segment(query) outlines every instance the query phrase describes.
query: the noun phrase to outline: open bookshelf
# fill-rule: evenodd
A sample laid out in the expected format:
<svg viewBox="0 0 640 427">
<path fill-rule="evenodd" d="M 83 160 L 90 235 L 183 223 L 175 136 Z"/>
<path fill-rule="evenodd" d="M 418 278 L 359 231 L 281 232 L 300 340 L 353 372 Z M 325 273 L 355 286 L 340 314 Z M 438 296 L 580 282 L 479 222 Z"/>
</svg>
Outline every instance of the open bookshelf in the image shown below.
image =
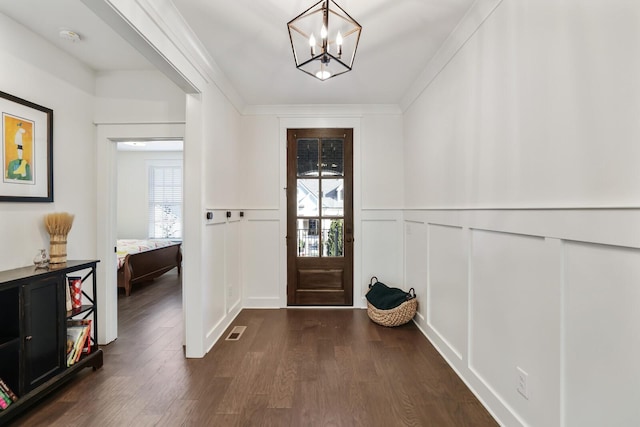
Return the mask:
<svg viewBox="0 0 640 427">
<path fill-rule="evenodd" d="M 0 401 L 0 426 L 5 424 L 69 380 L 80 370 L 87 367 L 98 369 L 103 365 L 103 354 L 98 345 L 97 325 L 96 282 L 96 265 L 98 260 L 68 261 L 65 266 L 54 269 L 39 269 L 27 267 L 0 272 L 0 379 L 16 394 L 6 407 Z M 67 323 L 75 319 L 87 319 L 91 321 L 89 339 L 90 352 L 81 354 L 72 365 L 67 366 Z M 82 305 L 67 312 L 66 297 L 67 275 L 83 273 Z M 0 383 L 0 399 L 3 397 Z"/>
</svg>

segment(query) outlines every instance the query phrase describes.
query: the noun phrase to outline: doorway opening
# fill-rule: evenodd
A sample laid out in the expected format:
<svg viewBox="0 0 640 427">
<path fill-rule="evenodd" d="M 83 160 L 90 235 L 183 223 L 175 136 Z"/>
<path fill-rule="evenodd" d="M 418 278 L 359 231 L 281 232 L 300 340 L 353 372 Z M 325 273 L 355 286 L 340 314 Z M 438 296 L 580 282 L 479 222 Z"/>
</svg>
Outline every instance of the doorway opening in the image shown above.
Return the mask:
<svg viewBox="0 0 640 427">
<path fill-rule="evenodd" d="M 182 242 L 184 226 L 183 221 L 183 139 L 151 139 L 117 140 L 116 215 L 116 248 L 118 263 L 118 300 L 117 304 L 119 329 L 130 330 L 129 319 L 140 318 L 134 313 L 144 307 L 152 318 L 175 316 L 176 321 L 170 323 L 176 326 L 176 334 L 182 334 L 183 330 L 181 265 L 179 261 L 167 259 L 163 247 L 169 250 Z M 151 263 L 150 259 L 154 260 L 148 270 L 155 271 L 150 277 L 128 287 L 122 286 L 126 256 L 134 257 L 145 250 L 154 256 L 138 263 L 138 269 Z"/>
</svg>

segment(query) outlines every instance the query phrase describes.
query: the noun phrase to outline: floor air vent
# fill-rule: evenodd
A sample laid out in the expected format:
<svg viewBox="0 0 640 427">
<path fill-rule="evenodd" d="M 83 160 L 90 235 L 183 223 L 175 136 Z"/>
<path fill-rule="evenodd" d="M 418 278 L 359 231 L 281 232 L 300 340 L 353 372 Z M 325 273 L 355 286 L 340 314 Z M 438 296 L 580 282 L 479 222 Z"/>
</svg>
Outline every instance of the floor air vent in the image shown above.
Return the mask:
<svg viewBox="0 0 640 427">
<path fill-rule="evenodd" d="M 246 326 L 235 326 L 225 340 L 230 341 L 236 341 L 240 339 L 246 328 Z"/>
</svg>

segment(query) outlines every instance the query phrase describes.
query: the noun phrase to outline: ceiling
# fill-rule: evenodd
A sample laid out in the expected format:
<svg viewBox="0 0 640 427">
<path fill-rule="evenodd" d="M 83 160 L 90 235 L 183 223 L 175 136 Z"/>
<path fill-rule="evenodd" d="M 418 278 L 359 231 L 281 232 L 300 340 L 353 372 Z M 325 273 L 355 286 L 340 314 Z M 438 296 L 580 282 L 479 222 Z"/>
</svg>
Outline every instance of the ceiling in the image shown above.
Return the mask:
<svg viewBox="0 0 640 427">
<path fill-rule="evenodd" d="M 295 69 L 286 23 L 314 4 L 313 0 L 172 0 L 175 5 L 246 105 L 345 104 L 398 104 L 428 63 L 474 2 L 469 0 L 340 0 L 336 2 L 364 27 L 352 71 L 324 82 Z M 151 64 L 79 0 L 0 0 L 0 12 L 25 26 L 97 71 L 116 70 L 149 69 Z M 61 29 L 70 29 L 79 34 L 82 40 L 74 42 L 62 39 L 58 35 Z"/>
</svg>

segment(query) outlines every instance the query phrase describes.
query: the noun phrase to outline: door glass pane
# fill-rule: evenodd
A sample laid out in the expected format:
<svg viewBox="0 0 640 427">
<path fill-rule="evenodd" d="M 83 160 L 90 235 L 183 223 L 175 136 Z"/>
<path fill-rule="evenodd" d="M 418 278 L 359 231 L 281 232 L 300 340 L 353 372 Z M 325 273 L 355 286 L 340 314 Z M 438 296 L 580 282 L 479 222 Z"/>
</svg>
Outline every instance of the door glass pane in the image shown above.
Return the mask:
<svg viewBox="0 0 640 427">
<path fill-rule="evenodd" d="M 319 179 L 297 179 L 297 216 L 319 216 Z"/>
<path fill-rule="evenodd" d="M 319 221 L 317 218 L 309 219 L 303 219 L 299 218 L 297 221 L 297 237 L 298 257 L 319 257 Z"/>
<path fill-rule="evenodd" d="M 322 179 L 322 216 L 344 216 L 344 179 Z"/>
<path fill-rule="evenodd" d="M 319 144 L 318 139 L 297 139 L 297 176 L 319 176 L 318 166 L 319 162 L 318 155 L 318 146 Z"/>
<path fill-rule="evenodd" d="M 343 248 L 344 237 L 343 224 L 343 219 L 322 219 L 323 240 L 322 238 L 323 246 L 323 250 L 322 255 L 326 257 L 341 257 L 344 255 Z"/>
<path fill-rule="evenodd" d="M 324 139 L 322 142 L 322 176 L 344 176 L 343 145 L 343 139 Z"/>
</svg>

